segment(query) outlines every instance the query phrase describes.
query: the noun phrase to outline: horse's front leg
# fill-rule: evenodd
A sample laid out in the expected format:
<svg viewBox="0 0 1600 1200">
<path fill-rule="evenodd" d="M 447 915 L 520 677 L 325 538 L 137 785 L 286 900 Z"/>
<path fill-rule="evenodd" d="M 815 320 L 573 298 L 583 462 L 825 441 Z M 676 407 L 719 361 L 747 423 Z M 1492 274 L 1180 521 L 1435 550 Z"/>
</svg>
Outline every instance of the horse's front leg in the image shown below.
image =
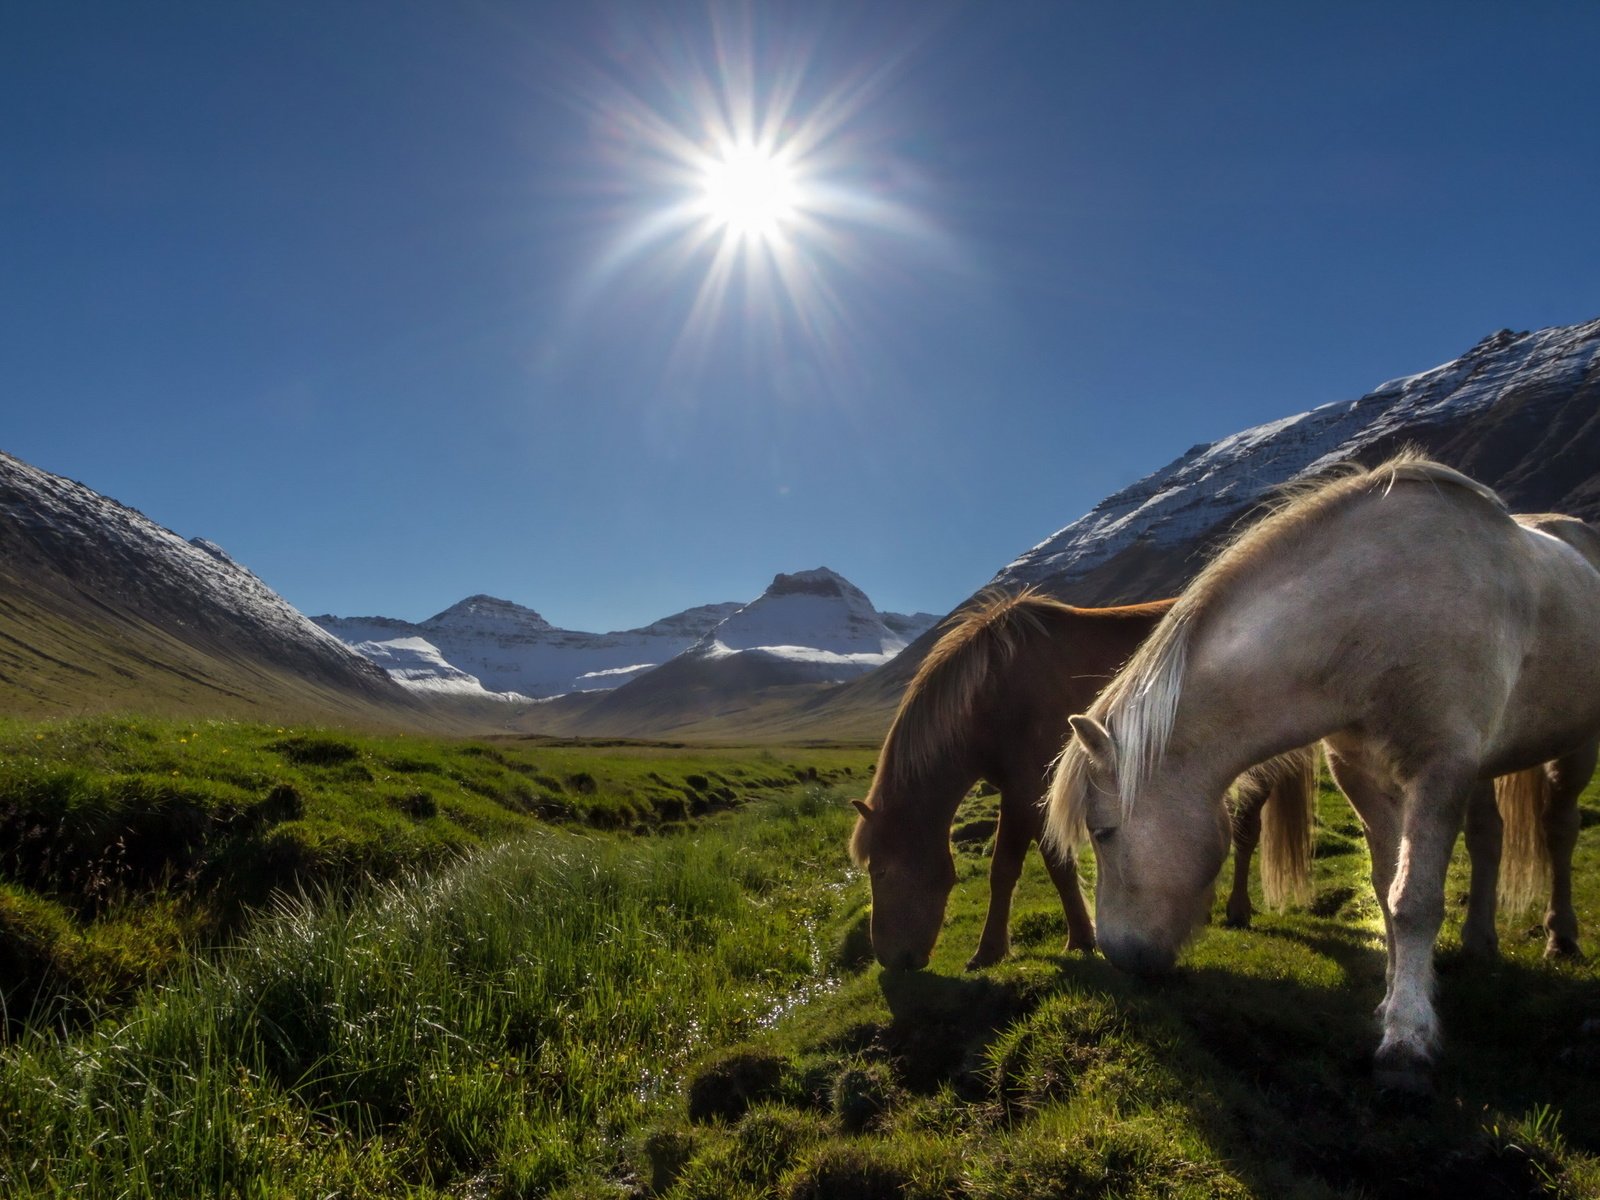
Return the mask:
<svg viewBox="0 0 1600 1200">
<path fill-rule="evenodd" d="M 1234 855 L 1233 883 L 1225 912 L 1225 921 L 1230 927 L 1247 928 L 1254 914 L 1249 893 L 1250 865 L 1260 840 L 1262 824 L 1261 812 L 1272 786 L 1255 780 L 1246 780 L 1237 790 L 1231 824 Z"/>
<path fill-rule="evenodd" d="M 1018 820 L 1016 813 L 1008 813 L 1008 800 L 1003 792 L 990 870 L 990 900 L 984 928 L 976 951 L 966 964 L 966 969 L 972 970 L 992 965 L 1004 959 L 1009 951 L 1009 923 L 1013 894 L 1021 873 L 1024 857 L 1036 830 L 1027 820 Z"/>
<path fill-rule="evenodd" d="M 1478 958 L 1491 959 L 1498 957 L 1498 939 L 1496 927 L 1496 900 L 1503 839 L 1503 823 L 1496 801 L 1493 780 L 1483 780 L 1473 789 L 1466 811 L 1466 844 L 1470 861 L 1470 884 L 1467 911 L 1462 930 L 1462 945 L 1465 952 Z"/>
<path fill-rule="evenodd" d="M 1068 928 L 1066 947 L 1068 951 L 1092 952 L 1096 946 L 1095 928 L 1079 884 L 1079 878 L 1075 862 L 1070 852 L 1051 843 L 1040 842 L 1040 851 L 1049 874 L 1060 896 Z"/>
<path fill-rule="evenodd" d="M 1439 1044 L 1439 1026 L 1433 1002 L 1435 941 L 1443 920 L 1445 877 L 1466 806 L 1478 782 L 1473 769 L 1444 764 L 1410 781 L 1406 788 L 1398 865 L 1388 895 L 1394 967 L 1375 1066 L 1378 1086 L 1418 1094 L 1431 1090 L 1430 1070 Z"/>
<path fill-rule="evenodd" d="M 1544 923 L 1547 935 L 1545 957 L 1580 957 L 1577 920 L 1572 900 L 1572 859 L 1580 828 L 1577 799 L 1594 772 L 1599 744 L 1593 742 L 1546 765 L 1550 788 L 1543 823 L 1552 876 L 1552 888 Z"/>
<path fill-rule="evenodd" d="M 1370 877 L 1384 923 L 1386 959 L 1384 998 L 1375 1012 L 1380 1021 L 1384 1019 L 1393 985 L 1395 957 L 1393 928 L 1389 900 L 1390 889 L 1395 875 L 1400 837 L 1399 800 L 1353 759 L 1341 756 L 1331 742 L 1323 743 L 1330 772 L 1361 821 L 1369 849 Z"/>
</svg>

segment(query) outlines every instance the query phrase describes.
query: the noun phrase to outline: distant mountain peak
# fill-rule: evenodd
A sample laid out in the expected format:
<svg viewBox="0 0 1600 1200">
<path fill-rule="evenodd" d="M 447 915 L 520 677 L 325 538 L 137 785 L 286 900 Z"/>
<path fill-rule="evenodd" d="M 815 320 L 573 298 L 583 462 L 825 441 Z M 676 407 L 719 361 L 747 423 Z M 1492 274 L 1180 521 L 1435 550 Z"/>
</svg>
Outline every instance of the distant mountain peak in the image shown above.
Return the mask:
<svg viewBox="0 0 1600 1200">
<path fill-rule="evenodd" d="M 704 655 L 722 655 L 732 652 L 750 651 L 789 657 L 823 655 L 829 662 L 849 660 L 846 676 L 887 660 L 905 646 L 905 639 L 886 625 L 864 592 L 845 578 L 824 566 L 812 570 L 776 574 L 772 584 L 755 600 L 738 610 L 704 636 L 692 652 Z"/>
<path fill-rule="evenodd" d="M 801 595 L 830 596 L 866 600 L 866 593 L 836 572 L 824 566 L 813 569 L 791 573 L 778 573 L 763 594 L 770 596 Z"/>
<path fill-rule="evenodd" d="M 681 652 L 741 606 L 737 604 L 704 605 L 665 617 L 644 628 L 602 634 L 557 628 L 532 609 L 498 597 L 477 593 L 416 624 L 385 617 L 316 616 L 318 624 L 380 665 L 404 685 L 415 690 L 448 691 L 480 686 L 487 691 L 523 697 L 545 698 L 566 692 L 611 689 Z"/>
<path fill-rule="evenodd" d="M 462 600 L 422 622 L 423 627 L 434 628 L 443 625 L 453 625 L 461 623 L 511 625 L 530 630 L 553 630 L 554 626 L 534 610 L 504 599 L 484 594 L 475 594 Z"/>
</svg>

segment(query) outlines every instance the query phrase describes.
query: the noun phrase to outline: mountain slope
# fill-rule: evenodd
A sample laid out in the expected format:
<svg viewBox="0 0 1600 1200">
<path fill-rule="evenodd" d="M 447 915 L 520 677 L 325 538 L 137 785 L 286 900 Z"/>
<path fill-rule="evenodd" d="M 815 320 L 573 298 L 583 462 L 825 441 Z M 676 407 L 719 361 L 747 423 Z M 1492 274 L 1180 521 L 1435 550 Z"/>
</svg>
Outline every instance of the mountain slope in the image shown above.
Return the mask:
<svg viewBox="0 0 1600 1200">
<path fill-rule="evenodd" d="M 212 542 L 191 542 L 80 484 L 49 474 L 0 451 L 0 711 L 38 716 L 136 708 L 143 712 L 412 722 L 422 716 L 415 703 L 382 672 L 317 627 Z"/>
<path fill-rule="evenodd" d="M 1200 446 L 1106 500 L 1002 569 L 992 582 L 1001 587 L 1038 586 L 1075 603 L 1109 603 L 1176 592 L 1239 520 L 1277 488 L 1346 461 L 1375 462 L 1409 443 L 1498 489 L 1515 511 L 1566 511 L 1589 519 L 1600 515 L 1600 319 L 1579 325 L 1519 334 L 1504 330 L 1484 339 L 1461 357 L 1424 373 L 1388 382 L 1357 400 L 1333 403 Z"/>
<path fill-rule="evenodd" d="M 1504 330 L 1485 338 L 1459 358 L 1417 375 L 1390 381 L 1354 401 L 1337 402 L 1203 444 L 1105 500 L 1001 569 L 988 586 L 1014 590 L 1031 585 L 1076 604 L 1104 605 L 1176 595 L 1220 544 L 1280 486 L 1352 460 L 1370 465 L 1410 444 L 1496 488 L 1515 511 L 1557 511 L 1600 520 L 1600 320 L 1522 334 Z M 795 736 L 882 736 L 905 687 L 938 635 L 928 632 L 881 670 L 798 705 L 778 721 Z"/>
</svg>

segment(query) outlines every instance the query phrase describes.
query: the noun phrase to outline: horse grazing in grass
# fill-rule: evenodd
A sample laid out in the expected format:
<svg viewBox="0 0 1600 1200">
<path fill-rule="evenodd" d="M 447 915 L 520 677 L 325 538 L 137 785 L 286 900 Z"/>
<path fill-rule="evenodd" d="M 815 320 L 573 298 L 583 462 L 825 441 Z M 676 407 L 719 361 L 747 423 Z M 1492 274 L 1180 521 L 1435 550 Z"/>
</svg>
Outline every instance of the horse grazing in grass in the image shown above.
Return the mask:
<svg viewBox="0 0 1600 1200">
<path fill-rule="evenodd" d="M 1432 950 L 1444 913 L 1444 881 L 1452 847 L 1469 810 L 1486 819 L 1486 780 L 1586 752 L 1600 730 L 1600 570 L 1568 539 L 1512 519 L 1493 491 L 1440 464 L 1404 454 L 1373 470 L 1354 472 L 1308 489 L 1247 531 L 1208 565 L 1087 713 L 1070 719 L 1075 736 L 1061 755 L 1049 792 L 1046 839 L 1064 848 L 1092 838 L 1097 856 L 1097 921 L 1100 946 L 1115 965 L 1144 974 L 1167 970 L 1202 913 L 1203 897 L 1227 850 L 1227 815 L 1221 797 L 1229 781 L 1252 763 L 1321 738 L 1335 777 L 1363 821 L 1371 855 L 1373 884 L 1385 920 L 1388 966 L 1376 1063 L 1381 1086 L 1426 1091 L 1440 1035 L 1432 998 Z"/>
<path fill-rule="evenodd" d="M 854 860 L 869 867 L 872 891 L 871 939 L 878 961 L 891 968 L 920 969 L 932 954 L 955 877 L 949 834 L 956 807 L 975 781 L 985 779 L 1002 795 L 990 873 L 990 901 L 984 929 L 968 969 L 991 965 L 1008 953 L 1010 905 L 1027 850 L 1042 831 L 1042 798 L 1050 767 L 1067 735 L 1067 716 L 1087 705 L 1173 605 L 1172 600 L 1108 609 L 1079 609 L 1030 591 L 1017 595 L 989 593 L 959 618 L 930 651 L 904 695 L 889 732 L 850 846 Z M 1235 880 L 1227 911 L 1230 923 L 1247 924 L 1251 914 L 1248 886 L 1249 860 L 1266 827 L 1262 888 L 1270 904 L 1308 892 L 1314 758 L 1309 752 L 1270 763 L 1241 780 L 1237 805 Z M 1092 950 L 1095 932 L 1079 888 L 1074 859 L 1064 847 L 1040 846 L 1065 911 L 1069 949 Z"/>
</svg>

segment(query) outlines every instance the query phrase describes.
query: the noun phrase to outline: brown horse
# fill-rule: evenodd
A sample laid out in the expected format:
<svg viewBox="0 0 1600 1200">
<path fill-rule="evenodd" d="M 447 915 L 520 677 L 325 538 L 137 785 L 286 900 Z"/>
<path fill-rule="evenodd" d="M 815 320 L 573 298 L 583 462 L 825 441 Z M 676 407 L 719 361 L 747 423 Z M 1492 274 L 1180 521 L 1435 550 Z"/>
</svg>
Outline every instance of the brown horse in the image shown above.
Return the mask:
<svg viewBox="0 0 1600 1200">
<path fill-rule="evenodd" d="M 1432 947 L 1443 918 L 1445 870 L 1465 816 L 1491 810 L 1483 799 L 1492 778 L 1581 754 L 1600 733 L 1600 570 L 1569 538 L 1514 521 L 1491 490 L 1446 467 L 1406 454 L 1379 467 L 1316 485 L 1249 530 L 1212 561 L 1074 728 L 1051 783 L 1046 837 L 1065 847 L 1091 837 L 1097 854 L 1097 917 L 1100 946 L 1117 966 L 1144 973 L 1168 970 L 1204 910 L 1204 895 L 1227 850 L 1224 790 L 1240 769 L 1321 738 L 1336 779 L 1364 822 L 1387 937 L 1388 971 L 1377 1060 L 1379 1083 L 1409 1090 L 1426 1089 L 1439 1035 L 1433 1000 Z"/>
<path fill-rule="evenodd" d="M 1050 767 L 1067 735 L 1067 715 L 1087 705 L 1172 606 L 1172 600 L 1109 609 L 1079 609 L 1033 592 L 986 595 L 959 617 L 931 651 L 904 695 L 888 735 L 850 846 L 855 861 L 870 868 L 872 899 L 871 937 L 877 959 L 887 967 L 920 969 L 932 954 L 955 875 L 948 834 L 958 804 L 975 781 L 985 779 L 1000 790 L 1001 802 L 990 873 L 990 902 L 984 929 L 968 969 L 996 963 L 1008 953 L 1010 905 L 1026 853 L 1040 833 L 1043 815 L 1040 803 Z M 1307 893 L 1314 758 L 1309 753 L 1277 760 L 1240 781 L 1235 824 L 1236 868 L 1227 919 L 1240 926 L 1249 922 L 1248 863 L 1266 823 L 1267 843 L 1263 858 L 1263 890 L 1270 904 Z M 1095 936 L 1070 852 L 1043 845 L 1040 850 L 1066 913 L 1069 949 L 1092 950 Z"/>
</svg>

